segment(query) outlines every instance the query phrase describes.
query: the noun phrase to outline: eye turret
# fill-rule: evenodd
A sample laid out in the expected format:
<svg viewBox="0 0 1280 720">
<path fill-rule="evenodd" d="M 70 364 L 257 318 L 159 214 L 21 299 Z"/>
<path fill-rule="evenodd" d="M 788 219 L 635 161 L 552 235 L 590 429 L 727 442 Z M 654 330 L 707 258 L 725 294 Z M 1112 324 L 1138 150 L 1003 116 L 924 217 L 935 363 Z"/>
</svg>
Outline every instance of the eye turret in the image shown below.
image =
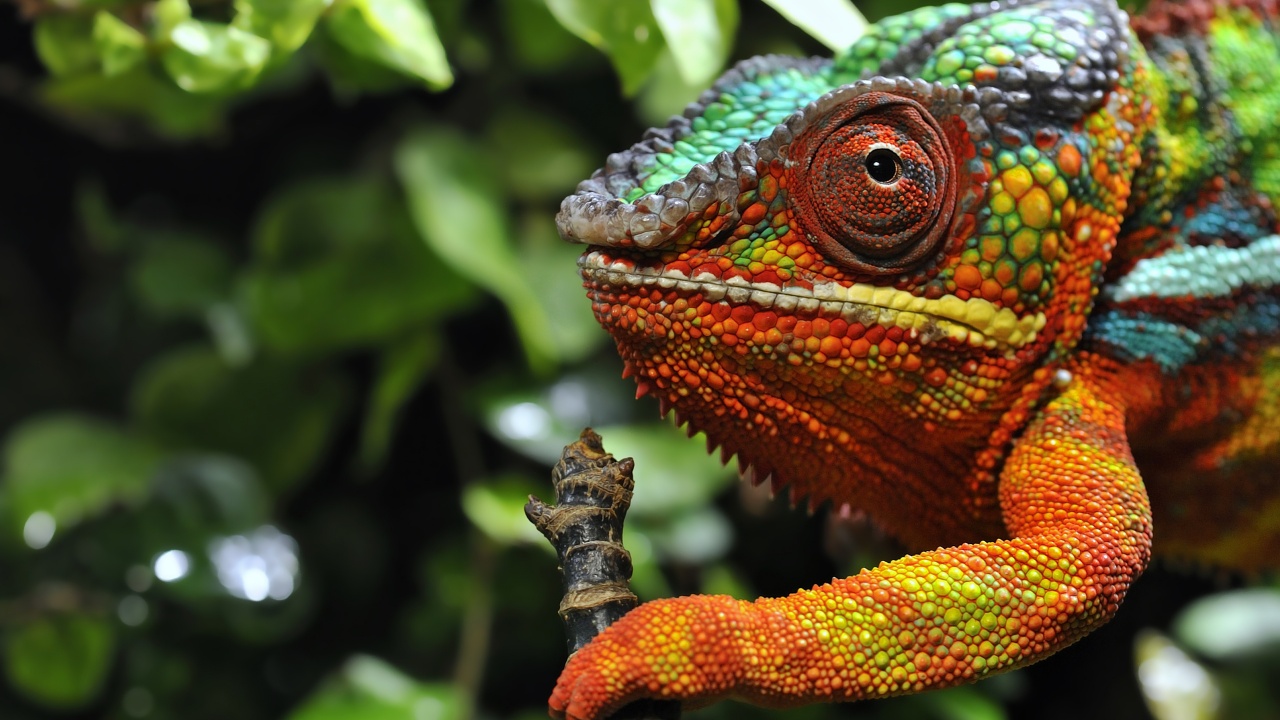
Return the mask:
<svg viewBox="0 0 1280 720">
<path fill-rule="evenodd" d="M 791 190 L 798 219 L 829 259 L 852 270 L 877 274 L 902 272 L 931 256 L 946 238 L 956 203 L 957 187 L 955 164 L 945 134 L 927 111 L 912 99 L 886 93 L 870 93 L 858 97 L 812 126 L 791 145 Z"/>
</svg>

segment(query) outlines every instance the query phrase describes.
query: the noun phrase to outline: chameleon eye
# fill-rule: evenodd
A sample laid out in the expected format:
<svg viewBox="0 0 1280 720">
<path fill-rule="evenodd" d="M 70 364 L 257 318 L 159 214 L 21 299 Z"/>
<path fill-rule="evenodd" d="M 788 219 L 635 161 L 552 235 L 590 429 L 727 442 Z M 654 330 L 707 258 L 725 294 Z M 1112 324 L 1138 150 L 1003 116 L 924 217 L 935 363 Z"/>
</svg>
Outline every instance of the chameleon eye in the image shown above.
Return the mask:
<svg viewBox="0 0 1280 720">
<path fill-rule="evenodd" d="M 792 145 L 790 155 L 797 161 L 792 167 L 792 196 L 798 220 L 828 258 L 853 270 L 879 274 L 898 273 L 931 256 L 948 234 L 956 197 L 956 173 L 946 137 L 928 112 L 913 100 L 884 93 L 866 93 L 807 129 Z"/>
<path fill-rule="evenodd" d="M 870 151 L 866 156 L 865 165 L 868 176 L 878 183 L 885 185 L 893 184 L 901 177 L 902 169 L 902 160 L 900 155 L 894 150 L 887 147 L 878 147 Z"/>
</svg>

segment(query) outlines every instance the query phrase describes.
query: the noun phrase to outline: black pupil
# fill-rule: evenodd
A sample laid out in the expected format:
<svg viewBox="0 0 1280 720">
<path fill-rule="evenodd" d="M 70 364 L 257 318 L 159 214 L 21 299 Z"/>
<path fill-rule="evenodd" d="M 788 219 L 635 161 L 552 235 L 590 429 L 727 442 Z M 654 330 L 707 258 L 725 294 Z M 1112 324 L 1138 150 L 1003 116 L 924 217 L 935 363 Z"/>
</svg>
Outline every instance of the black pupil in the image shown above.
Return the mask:
<svg viewBox="0 0 1280 720">
<path fill-rule="evenodd" d="M 891 183 L 899 177 L 901 159 L 895 152 L 884 148 L 878 148 L 870 152 L 867 156 L 865 163 L 866 168 L 870 177 L 877 182 L 884 184 Z"/>
</svg>

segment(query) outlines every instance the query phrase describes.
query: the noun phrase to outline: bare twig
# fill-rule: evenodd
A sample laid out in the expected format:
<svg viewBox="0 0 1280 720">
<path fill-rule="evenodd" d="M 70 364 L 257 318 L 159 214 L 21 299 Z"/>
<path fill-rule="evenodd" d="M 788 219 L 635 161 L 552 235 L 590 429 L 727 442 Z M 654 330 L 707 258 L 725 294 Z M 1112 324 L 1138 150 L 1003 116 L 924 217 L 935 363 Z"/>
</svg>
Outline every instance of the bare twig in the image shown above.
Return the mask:
<svg viewBox="0 0 1280 720">
<path fill-rule="evenodd" d="M 630 555 L 622 545 L 623 522 L 632 498 L 634 462 L 630 458 L 618 461 L 604 451 L 600 436 L 588 428 L 583 431 L 578 441 L 566 447 L 552 474 L 557 504 L 551 507 L 531 495 L 525 510 L 527 516 L 556 549 L 563 572 L 564 594 L 559 611 L 565 626 L 569 652 L 573 653 L 639 603 L 629 588 L 632 567 Z M 679 702 L 646 700 L 633 703 L 613 715 L 613 719 L 675 720 L 680 714 Z"/>
</svg>

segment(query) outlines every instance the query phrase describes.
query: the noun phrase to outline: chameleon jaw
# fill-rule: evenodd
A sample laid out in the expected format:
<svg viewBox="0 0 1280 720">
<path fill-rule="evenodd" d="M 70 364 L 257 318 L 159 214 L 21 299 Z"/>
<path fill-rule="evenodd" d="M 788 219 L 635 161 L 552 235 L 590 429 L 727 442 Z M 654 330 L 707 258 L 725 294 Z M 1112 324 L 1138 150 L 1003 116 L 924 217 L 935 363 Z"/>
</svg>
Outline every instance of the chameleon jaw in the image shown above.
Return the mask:
<svg viewBox="0 0 1280 720">
<path fill-rule="evenodd" d="M 785 314 L 820 314 L 868 326 L 896 327 L 915 332 L 922 344 L 945 340 L 967 346 L 1010 353 L 1033 343 L 1047 322 L 1043 312 L 1019 316 L 1008 308 L 999 308 L 983 298 L 960 299 L 951 295 L 936 299 L 923 298 L 895 288 L 860 283 L 846 284 L 826 282 L 807 287 L 796 285 L 784 287 L 771 283 L 749 283 L 744 277 L 733 275 L 723 278 L 706 271 L 691 276 L 657 264 L 644 265 L 625 259 L 614 258 L 597 249 L 581 255 L 578 262 L 583 280 L 593 298 L 602 288 L 673 291 L 687 297 L 699 292 L 707 302 L 726 302 L 732 306 L 751 305 Z"/>
</svg>

